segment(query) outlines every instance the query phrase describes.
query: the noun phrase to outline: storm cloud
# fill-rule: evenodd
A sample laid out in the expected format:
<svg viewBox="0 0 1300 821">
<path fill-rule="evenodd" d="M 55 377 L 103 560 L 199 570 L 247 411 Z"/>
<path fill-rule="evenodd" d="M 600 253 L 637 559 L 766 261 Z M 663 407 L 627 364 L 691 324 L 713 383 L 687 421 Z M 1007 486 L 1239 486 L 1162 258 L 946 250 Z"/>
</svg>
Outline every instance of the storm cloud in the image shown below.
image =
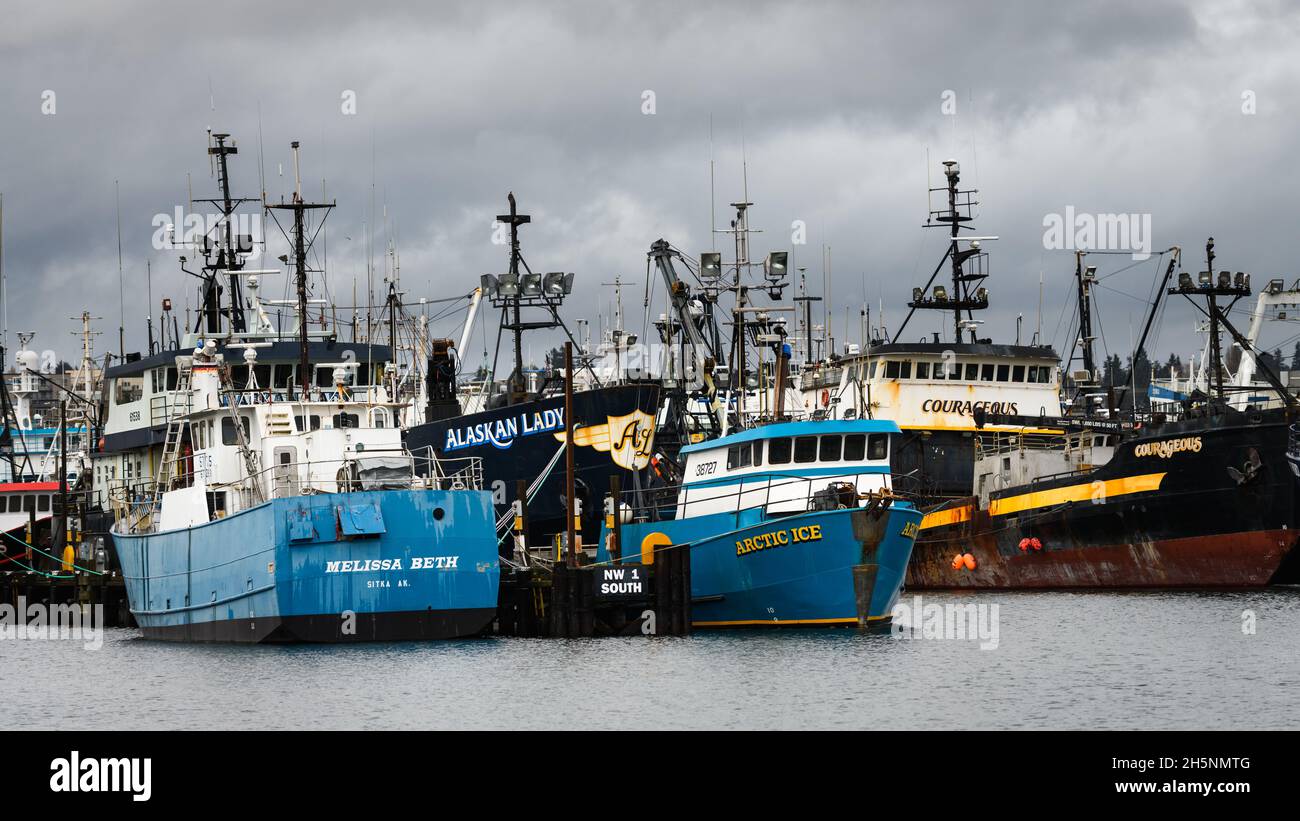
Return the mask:
<svg viewBox="0 0 1300 821">
<path fill-rule="evenodd" d="M 1199 270 L 1204 239 L 1213 234 L 1223 266 L 1251 272 L 1257 288 L 1274 275 L 1294 280 L 1292 191 L 1300 110 L 1294 45 L 1300 32 L 1300 10 L 1286 3 L 821 3 L 755 2 L 664 3 L 124 4 L 29 4 L 9 10 L 0 37 L 0 164 L 9 331 L 37 331 L 35 345 L 75 359 L 74 316 L 86 307 L 99 317 L 99 351 L 116 350 L 120 317 L 116 196 L 120 201 L 127 350 L 143 348 L 148 295 L 194 306 L 193 282 L 180 272 L 175 253 L 153 249 L 154 217 L 216 191 L 205 150 L 208 129 L 234 134 L 241 150 L 232 167 L 234 192 L 249 197 L 277 200 L 293 189 L 289 142 L 301 141 L 305 193 L 339 202 L 328 223 L 328 296 L 346 305 L 365 284 L 370 229 L 379 279 L 390 238 L 398 254 L 407 302 L 469 292 L 481 273 L 503 269 L 505 249 L 492 243 L 492 221 L 512 189 L 534 223 L 524 229 L 524 254 L 535 270 L 574 270 L 579 284 L 564 313 L 569 319 L 608 313 L 614 275 L 634 284 L 625 295 L 629 324 L 640 327 L 648 245 L 661 235 L 688 252 L 726 243 L 710 235 L 710 161 L 714 162 L 717 222 L 748 186 L 756 257 L 770 248 L 791 250 L 819 293 L 824 245 L 829 247 L 832 319 L 838 341 L 858 341 L 858 312 L 865 302 L 891 331 L 901 322 L 912 287 L 923 284 L 944 250 L 941 232 L 924 230 L 927 184 L 938 185 L 940 160 L 960 160 L 964 184 L 980 188 L 979 232 L 994 235 L 985 335 L 1010 342 L 1021 314 L 1025 340 L 1039 323 L 1039 277 L 1043 277 L 1042 337 L 1062 350 L 1074 255 L 1044 248 L 1044 217 L 1065 212 L 1150 215 L 1153 249 L 1182 245 L 1187 270 Z M 1120 256 L 1095 259 L 1105 279 L 1098 296 L 1107 350 L 1125 355 L 1140 327 L 1156 266 Z M 1170 304 L 1151 352 L 1188 354 L 1198 346 L 1190 306 Z M 943 315 L 914 318 L 907 338 L 948 329 Z M 795 220 L 807 225 L 807 245 L 790 243 Z M 1265 346 L 1291 341 L 1289 331 L 1269 329 Z M 282 253 L 283 240 L 271 229 L 271 255 Z"/>
</svg>

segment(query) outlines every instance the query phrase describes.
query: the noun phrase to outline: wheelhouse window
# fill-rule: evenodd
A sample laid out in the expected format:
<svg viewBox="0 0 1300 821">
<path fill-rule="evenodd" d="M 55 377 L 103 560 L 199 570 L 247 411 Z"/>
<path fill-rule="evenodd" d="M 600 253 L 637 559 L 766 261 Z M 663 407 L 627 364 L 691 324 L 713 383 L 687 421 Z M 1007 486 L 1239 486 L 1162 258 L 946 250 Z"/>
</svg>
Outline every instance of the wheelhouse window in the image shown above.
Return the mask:
<svg viewBox="0 0 1300 821">
<path fill-rule="evenodd" d="M 873 461 L 886 459 L 888 456 L 888 434 L 871 434 L 868 443 L 868 459 Z"/>
<path fill-rule="evenodd" d="M 1027 381 L 1030 383 L 1038 383 L 1038 370 L 1036 366 L 1029 366 L 1027 373 Z"/>
<path fill-rule="evenodd" d="M 900 363 L 900 379 L 911 379 L 912 364 L 910 361 L 904 361 Z"/>
<path fill-rule="evenodd" d="M 753 449 L 752 464 L 756 466 L 762 464 L 763 458 L 763 451 L 764 445 L 763 440 L 755 440 L 753 443 Z"/>
<path fill-rule="evenodd" d="M 993 364 L 989 363 L 982 364 L 981 377 L 981 381 L 993 381 L 995 369 Z"/>
<path fill-rule="evenodd" d="M 817 437 L 813 436 L 796 437 L 794 444 L 794 459 L 796 463 L 806 463 L 815 462 L 817 458 L 818 446 Z"/>
<path fill-rule="evenodd" d="M 1017 382 L 1023 382 L 1025 379 L 1025 365 L 1015 365 L 1012 369 L 1012 381 Z"/>
<path fill-rule="evenodd" d="M 734 445 L 728 448 L 727 457 L 727 466 L 729 470 L 751 466 L 751 445 L 746 443 L 741 445 Z"/>
<path fill-rule="evenodd" d="M 321 416 L 312 414 L 308 418 L 301 415 L 295 415 L 295 425 L 298 432 L 308 432 L 307 424 L 310 423 L 310 430 L 314 431 L 321 429 Z"/>
<path fill-rule="evenodd" d="M 48 512 L 50 509 L 51 496 L 42 494 L 38 498 L 38 512 Z"/>
<path fill-rule="evenodd" d="M 918 362 L 916 365 L 916 379 L 930 379 L 930 362 Z"/>
<path fill-rule="evenodd" d="M 894 360 L 890 360 L 885 363 L 885 379 L 898 379 L 900 374 L 900 362 Z"/>
<path fill-rule="evenodd" d="M 23 512 L 29 512 L 27 513 L 35 512 L 36 498 L 34 495 L 28 494 L 23 496 Z"/>
<path fill-rule="evenodd" d="M 1010 381 L 1010 366 L 1005 364 L 997 365 L 997 381 L 1002 382 Z"/>
<path fill-rule="evenodd" d="M 291 364 L 278 364 L 274 366 L 274 388 L 281 389 L 287 389 L 293 382 L 293 378 L 294 366 Z"/>
<path fill-rule="evenodd" d="M 1039 382 L 1045 384 L 1051 382 L 1051 369 L 1047 366 L 1041 366 L 1038 368 L 1039 374 Z"/>
<path fill-rule="evenodd" d="M 842 437 L 838 435 L 825 435 L 820 437 L 820 442 L 819 461 L 825 462 L 840 461 L 842 446 Z"/>
<path fill-rule="evenodd" d="M 240 442 L 234 422 L 230 417 L 224 417 L 221 421 L 221 436 L 223 445 L 236 445 Z M 249 417 L 245 416 L 241 416 L 240 421 L 243 431 L 245 442 L 251 438 Z"/>
<path fill-rule="evenodd" d="M 865 434 L 849 434 L 844 436 L 843 457 L 845 461 L 860 461 L 864 459 L 866 450 L 866 440 L 867 438 Z"/>
<path fill-rule="evenodd" d="M 271 372 L 272 374 L 272 365 L 254 365 L 253 372 L 254 376 L 257 383 L 258 389 L 263 390 L 271 389 L 272 385 Z"/>
<path fill-rule="evenodd" d="M 334 428 L 359 428 L 359 414 L 339 413 L 333 415 L 332 421 Z"/>
<path fill-rule="evenodd" d="M 931 379 L 942 380 L 946 377 L 944 363 L 933 363 Z"/>
<path fill-rule="evenodd" d="M 143 395 L 143 377 L 120 377 L 115 380 L 115 404 L 126 404 L 139 400 Z"/>
<path fill-rule="evenodd" d="M 965 381 L 973 382 L 978 380 L 979 369 L 979 365 L 975 363 L 966 363 L 965 368 Z"/>
<path fill-rule="evenodd" d="M 790 437 L 781 437 L 770 440 L 768 447 L 768 456 L 769 464 L 788 464 L 791 459 L 791 449 L 792 443 Z"/>
<path fill-rule="evenodd" d="M 877 369 L 878 361 L 874 360 L 870 363 L 869 376 L 870 379 L 874 379 L 877 373 Z"/>
</svg>

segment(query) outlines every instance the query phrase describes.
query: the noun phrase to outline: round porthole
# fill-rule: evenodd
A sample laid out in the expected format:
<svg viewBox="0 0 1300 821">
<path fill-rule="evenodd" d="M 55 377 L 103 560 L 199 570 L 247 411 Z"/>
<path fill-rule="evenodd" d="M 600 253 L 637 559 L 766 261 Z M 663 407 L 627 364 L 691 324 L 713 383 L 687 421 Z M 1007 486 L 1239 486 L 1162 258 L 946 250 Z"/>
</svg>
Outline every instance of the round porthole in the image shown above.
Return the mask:
<svg viewBox="0 0 1300 821">
<path fill-rule="evenodd" d="M 445 517 L 445 513 L 444 508 L 438 507 L 433 510 L 433 517 L 435 521 L 440 521 Z"/>
</svg>

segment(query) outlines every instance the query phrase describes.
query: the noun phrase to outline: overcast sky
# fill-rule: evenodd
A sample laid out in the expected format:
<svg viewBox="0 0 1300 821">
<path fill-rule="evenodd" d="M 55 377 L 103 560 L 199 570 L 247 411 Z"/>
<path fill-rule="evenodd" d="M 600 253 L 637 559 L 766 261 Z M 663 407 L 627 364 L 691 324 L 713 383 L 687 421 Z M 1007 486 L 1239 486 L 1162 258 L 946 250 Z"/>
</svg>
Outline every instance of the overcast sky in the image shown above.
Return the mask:
<svg viewBox="0 0 1300 821">
<path fill-rule="evenodd" d="M 1188 271 L 1200 270 L 1205 237 L 1215 236 L 1220 265 L 1252 273 L 1256 289 L 1272 276 L 1294 279 L 1296 135 L 1300 133 L 1300 10 L 1294 4 L 1229 2 L 929 3 L 746 3 L 366 3 L 28 4 L 7 11 L 0 32 L 0 181 L 9 332 L 37 331 L 34 346 L 76 361 L 75 316 L 85 307 L 99 317 L 98 352 L 116 348 L 120 315 L 115 181 L 119 188 L 127 349 L 145 345 L 146 262 L 153 262 L 152 301 L 195 302 L 175 252 L 153 250 L 154 216 L 188 204 L 187 173 L 196 198 L 214 196 L 205 149 L 208 129 L 232 133 L 242 149 L 231 170 L 236 193 L 259 197 L 259 129 L 269 199 L 292 191 L 289 141 L 300 140 L 306 193 L 339 201 L 327 224 L 329 295 L 348 305 L 355 279 L 365 291 L 367 221 L 376 228 L 376 259 L 393 236 L 408 302 L 469 292 L 481 273 L 503 269 L 506 249 L 492 243 L 492 220 L 511 189 L 534 223 L 524 229 L 524 253 L 534 269 L 576 271 L 578 291 L 564 310 L 570 320 L 609 312 L 614 275 L 637 284 L 625 295 L 629 326 L 639 327 L 646 251 L 659 236 L 690 252 L 710 248 L 710 156 L 714 162 L 718 222 L 742 192 L 742 148 L 747 159 L 755 258 L 770 248 L 790 249 L 820 293 L 822 245 L 830 246 L 834 335 L 843 342 L 846 307 L 853 342 L 864 299 L 896 329 L 913 286 L 924 284 L 943 251 L 941 232 L 925 231 L 927 168 L 937 186 L 942 158 L 960 160 L 964 184 L 980 188 L 979 232 L 994 235 L 985 336 L 1013 342 L 1020 313 L 1026 342 L 1039 321 L 1038 281 L 1044 276 L 1042 336 L 1060 350 L 1066 343 L 1062 307 L 1071 295 L 1073 254 L 1044 248 L 1044 217 L 1054 213 L 1150 215 L 1153 249 L 1183 245 Z M 1125 356 L 1139 330 L 1157 266 L 1121 256 L 1094 258 L 1104 279 L 1098 305 L 1108 350 Z M 1171 303 L 1151 348 L 1157 356 L 1196 349 L 1191 306 Z M 913 319 L 906 339 L 948 327 L 943 314 Z M 1265 345 L 1293 344 L 1291 324 L 1266 330 Z M 807 225 L 807 245 L 791 245 L 791 224 Z M 355 115 L 343 112 L 348 92 L 355 93 Z"/>
</svg>

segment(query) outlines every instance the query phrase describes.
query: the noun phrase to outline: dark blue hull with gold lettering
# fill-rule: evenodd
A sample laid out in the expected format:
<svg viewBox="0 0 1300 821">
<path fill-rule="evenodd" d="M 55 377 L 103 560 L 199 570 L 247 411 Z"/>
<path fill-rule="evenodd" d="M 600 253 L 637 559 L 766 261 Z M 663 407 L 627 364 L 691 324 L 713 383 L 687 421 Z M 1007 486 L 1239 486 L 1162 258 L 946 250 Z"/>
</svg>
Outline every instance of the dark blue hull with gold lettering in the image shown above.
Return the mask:
<svg viewBox="0 0 1300 821">
<path fill-rule="evenodd" d="M 539 476 L 546 475 L 528 506 L 529 543 L 542 544 L 565 529 L 563 496 L 564 462 L 559 456 L 564 429 L 564 398 L 561 394 L 421 424 L 404 431 L 404 443 L 418 457 L 430 450 L 440 458 L 476 457 L 482 460 L 484 487 L 491 490 L 498 517 L 507 513 L 516 497 L 518 482 L 533 483 Z M 583 508 L 584 537 L 588 541 L 595 537 L 599 524 L 600 500 L 609 489 L 611 476 L 623 476 L 624 486 L 631 486 L 631 470 L 644 468 L 653 439 L 654 421 L 659 408 L 659 386 L 648 383 L 617 385 L 576 392 L 573 397 L 575 436 L 575 487 Z"/>
</svg>

